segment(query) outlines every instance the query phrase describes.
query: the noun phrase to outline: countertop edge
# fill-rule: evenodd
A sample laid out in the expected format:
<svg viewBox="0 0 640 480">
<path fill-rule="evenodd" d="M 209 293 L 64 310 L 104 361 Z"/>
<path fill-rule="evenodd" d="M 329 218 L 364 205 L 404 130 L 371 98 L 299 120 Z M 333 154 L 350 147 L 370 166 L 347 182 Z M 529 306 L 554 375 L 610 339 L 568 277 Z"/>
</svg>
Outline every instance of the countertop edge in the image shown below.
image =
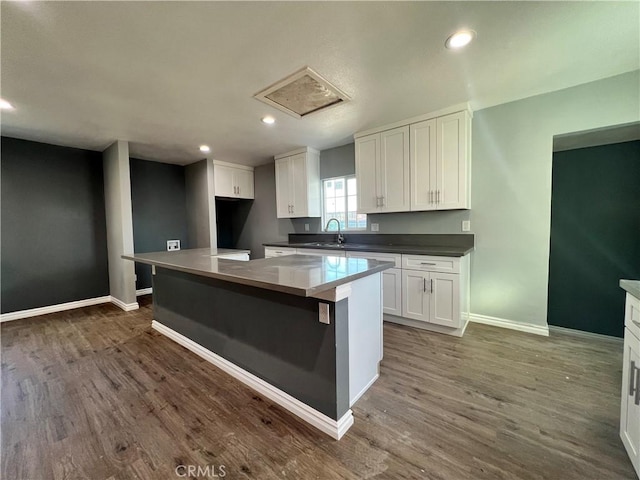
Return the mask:
<svg viewBox="0 0 640 480">
<path fill-rule="evenodd" d="M 388 247 L 383 245 L 372 245 L 367 249 L 349 247 L 347 243 L 345 247 L 337 248 L 333 247 L 295 244 L 291 244 L 287 242 L 268 242 L 261 245 L 269 247 L 312 249 L 334 251 L 338 252 L 342 251 L 361 252 L 384 253 L 395 254 L 418 255 L 424 255 L 450 257 L 462 257 L 467 255 L 474 251 L 475 247 L 462 247 L 453 252 L 455 247 L 451 247 L 451 251 L 439 252 L 430 251 L 428 246 L 392 246 Z M 445 246 L 431 246 L 438 248 L 450 248 Z"/>
<path fill-rule="evenodd" d="M 640 280 L 621 279 L 619 282 L 619 286 L 628 293 L 638 299 L 640 299 Z"/>
</svg>

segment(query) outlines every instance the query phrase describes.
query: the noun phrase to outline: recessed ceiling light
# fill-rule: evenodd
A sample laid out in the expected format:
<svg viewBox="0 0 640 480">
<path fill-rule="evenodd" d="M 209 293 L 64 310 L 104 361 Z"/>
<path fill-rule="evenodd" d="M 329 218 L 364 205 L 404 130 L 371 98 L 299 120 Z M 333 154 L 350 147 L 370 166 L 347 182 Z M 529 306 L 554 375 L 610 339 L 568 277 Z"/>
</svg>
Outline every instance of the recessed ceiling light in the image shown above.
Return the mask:
<svg viewBox="0 0 640 480">
<path fill-rule="evenodd" d="M 199 148 L 200 151 L 204 153 L 209 153 L 211 149 L 210 148 L 208 145 L 201 145 Z"/>
<path fill-rule="evenodd" d="M 0 98 L 0 109 L 5 110 L 14 110 L 15 108 L 12 104 L 5 100 Z"/>
<path fill-rule="evenodd" d="M 266 116 L 262 118 L 261 121 L 266 124 L 274 124 L 275 122 L 275 118 L 271 116 Z"/>
<path fill-rule="evenodd" d="M 463 47 L 469 44 L 475 37 L 475 32 L 471 30 L 463 30 L 455 33 L 448 37 L 445 43 L 446 48 L 453 49 L 458 49 Z"/>
</svg>

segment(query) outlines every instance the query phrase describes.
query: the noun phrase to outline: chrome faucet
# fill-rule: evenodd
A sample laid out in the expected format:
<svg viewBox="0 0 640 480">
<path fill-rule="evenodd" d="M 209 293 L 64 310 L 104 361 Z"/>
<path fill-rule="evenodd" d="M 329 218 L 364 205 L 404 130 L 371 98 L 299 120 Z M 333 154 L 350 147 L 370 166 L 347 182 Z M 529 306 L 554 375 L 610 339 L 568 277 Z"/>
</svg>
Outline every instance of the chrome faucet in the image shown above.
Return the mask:
<svg viewBox="0 0 640 480">
<path fill-rule="evenodd" d="M 344 238 L 342 234 L 341 235 L 340 225 L 340 221 L 336 218 L 330 218 L 327 223 L 325 227 L 325 231 L 328 231 L 329 226 L 332 221 L 338 222 L 337 223 L 338 229 L 337 242 L 338 244 L 342 244 L 344 242 Z"/>
</svg>

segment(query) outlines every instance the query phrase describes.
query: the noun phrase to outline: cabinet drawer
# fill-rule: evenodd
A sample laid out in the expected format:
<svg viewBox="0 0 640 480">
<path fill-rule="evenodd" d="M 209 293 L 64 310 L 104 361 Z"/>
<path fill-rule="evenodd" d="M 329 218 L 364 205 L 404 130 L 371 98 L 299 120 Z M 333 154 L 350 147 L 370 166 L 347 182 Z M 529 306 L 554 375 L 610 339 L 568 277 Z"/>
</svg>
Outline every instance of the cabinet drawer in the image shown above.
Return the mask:
<svg viewBox="0 0 640 480">
<path fill-rule="evenodd" d="M 404 269 L 430 271 L 449 273 L 460 273 L 460 259 L 456 257 L 422 256 L 424 255 L 406 255 L 402 254 L 402 268 Z"/>
<path fill-rule="evenodd" d="M 636 337 L 640 338 L 640 300 L 628 293 L 626 295 L 625 318 L 625 325 Z"/>
<path fill-rule="evenodd" d="M 374 252 L 347 252 L 347 257 L 368 258 L 377 260 L 382 261 L 394 262 L 396 268 L 401 268 L 402 263 L 400 254 L 394 254 Z"/>
<path fill-rule="evenodd" d="M 268 258 L 288 255 L 292 255 L 296 254 L 296 248 L 280 247 L 265 247 L 265 258 Z"/>
</svg>

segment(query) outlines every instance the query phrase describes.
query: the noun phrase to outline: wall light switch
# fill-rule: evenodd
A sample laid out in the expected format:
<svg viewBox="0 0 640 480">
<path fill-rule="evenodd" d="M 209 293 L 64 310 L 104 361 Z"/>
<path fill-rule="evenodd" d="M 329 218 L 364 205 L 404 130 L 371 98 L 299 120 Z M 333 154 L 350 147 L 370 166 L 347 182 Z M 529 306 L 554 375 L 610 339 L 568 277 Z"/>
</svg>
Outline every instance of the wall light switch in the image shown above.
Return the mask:
<svg viewBox="0 0 640 480">
<path fill-rule="evenodd" d="M 310 227 L 308 223 L 305 223 L 304 225 L 304 229 L 307 233 L 309 231 L 309 227 Z"/>
<path fill-rule="evenodd" d="M 464 220 L 466 221 L 462 221 L 462 231 L 466 232 L 470 231 L 470 221 L 468 220 Z"/>
<path fill-rule="evenodd" d="M 180 240 L 168 240 L 167 243 L 167 251 L 176 251 L 180 250 Z"/>
<path fill-rule="evenodd" d="M 377 223 L 371 223 L 371 231 L 374 232 L 378 232 L 379 230 L 379 224 Z"/>
</svg>

